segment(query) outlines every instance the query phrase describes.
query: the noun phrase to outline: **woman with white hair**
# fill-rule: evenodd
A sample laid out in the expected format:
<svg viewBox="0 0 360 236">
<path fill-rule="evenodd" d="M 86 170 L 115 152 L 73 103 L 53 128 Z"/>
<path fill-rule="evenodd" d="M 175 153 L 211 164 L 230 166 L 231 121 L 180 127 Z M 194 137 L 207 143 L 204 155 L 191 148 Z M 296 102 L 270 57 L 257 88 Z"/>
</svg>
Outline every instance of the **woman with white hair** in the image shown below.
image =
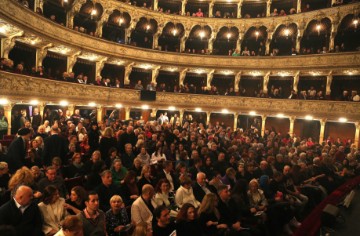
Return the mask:
<svg viewBox="0 0 360 236">
<path fill-rule="evenodd" d="M 119 195 L 115 195 L 110 198 L 110 203 L 111 209 L 108 210 L 105 215 L 106 221 L 106 229 L 108 236 L 113 236 L 126 235 L 127 231 L 132 227 L 131 224 L 130 220 L 126 211 L 125 205 L 122 199 Z"/>
</svg>

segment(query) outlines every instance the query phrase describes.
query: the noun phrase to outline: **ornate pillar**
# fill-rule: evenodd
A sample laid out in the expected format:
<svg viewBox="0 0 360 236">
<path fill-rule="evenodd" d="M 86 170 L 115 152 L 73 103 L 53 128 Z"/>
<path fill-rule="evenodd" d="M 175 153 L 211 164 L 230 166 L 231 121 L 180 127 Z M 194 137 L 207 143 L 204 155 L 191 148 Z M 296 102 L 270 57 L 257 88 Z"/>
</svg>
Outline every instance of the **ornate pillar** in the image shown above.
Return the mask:
<svg viewBox="0 0 360 236">
<path fill-rule="evenodd" d="M 296 39 L 296 44 L 295 48 L 298 53 L 300 54 L 301 53 L 300 49 L 301 51 L 301 40 L 303 36 L 304 32 L 304 29 L 303 28 L 299 28 L 298 31 L 298 33 Z"/>
<path fill-rule="evenodd" d="M 273 33 L 273 31 L 269 31 L 268 33 L 268 37 L 266 41 L 265 55 L 270 55 L 270 44 L 272 39 Z"/>
<path fill-rule="evenodd" d="M 294 89 L 297 94 L 298 90 L 298 86 L 300 71 L 297 71 L 294 76 L 293 87 L 293 91 Z"/>
<path fill-rule="evenodd" d="M 327 76 L 326 87 L 326 96 L 330 96 L 331 94 L 331 86 L 333 78 L 332 72 L 331 70 Z"/>
<path fill-rule="evenodd" d="M 240 53 L 241 45 L 244 35 L 244 32 L 239 32 L 238 38 L 236 44 L 236 50 L 239 50 Z"/>
<path fill-rule="evenodd" d="M 234 130 L 233 128 L 234 132 L 237 128 L 238 122 L 238 115 L 239 115 L 236 111 L 234 114 Z"/>
<path fill-rule="evenodd" d="M 184 109 L 180 109 L 179 112 L 179 117 L 181 126 L 183 123 L 183 118 L 185 109 L 184 111 Z"/>
<path fill-rule="evenodd" d="M 328 120 L 324 119 L 321 119 L 320 122 L 321 127 L 320 128 L 319 143 L 320 144 L 322 144 L 323 140 L 324 142 L 325 129 L 326 121 Z"/>
<path fill-rule="evenodd" d="M 105 64 L 105 61 L 108 59 L 106 58 L 104 59 L 103 59 L 99 61 L 98 60 L 95 64 L 95 77 L 100 76 L 101 76 L 101 72 Z"/>
<path fill-rule="evenodd" d="M 42 66 L 42 63 L 45 58 L 47 54 L 47 48 L 45 47 L 41 48 L 36 49 L 36 67 L 41 66 Z M 36 69 L 37 71 L 37 68 Z"/>
<path fill-rule="evenodd" d="M 210 123 L 210 118 L 211 112 L 209 111 L 207 111 L 206 114 L 207 115 L 206 120 L 206 125 L 209 125 Z"/>
<path fill-rule="evenodd" d="M 182 15 L 186 15 L 186 6 L 187 0 L 182 0 L 182 4 L 181 9 Z"/>
<path fill-rule="evenodd" d="M 98 107 L 97 105 L 97 122 L 104 120 L 103 119 L 103 108 L 100 104 Z"/>
<path fill-rule="evenodd" d="M 297 0 L 297 13 L 301 13 L 301 0 Z"/>
<path fill-rule="evenodd" d="M 130 118 L 130 112 L 131 108 L 129 107 L 124 107 L 125 113 L 125 120 L 129 120 Z"/>
<path fill-rule="evenodd" d="M 185 49 L 186 45 L 186 41 L 188 37 L 189 31 L 186 29 L 185 28 L 185 32 L 184 36 L 180 39 L 180 47 L 179 49 L 180 53 L 184 52 L 186 48 Z"/>
<path fill-rule="evenodd" d="M 214 72 L 216 70 L 212 70 L 208 73 L 207 74 L 207 89 L 210 89 L 211 87 L 211 83 L 213 78 Z"/>
<path fill-rule="evenodd" d="M 217 32 L 217 31 L 218 30 L 214 29 L 211 35 L 211 36 L 208 41 L 208 45 L 207 48 L 210 53 L 213 51 L 213 44 L 216 38 Z"/>
<path fill-rule="evenodd" d="M 73 4 L 73 6 L 71 10 L 67 12 L 66 17 L 66 25 L 67 27 L 72 29 L 74 27 L 73 23 L 75 15 L 80 11 L 81 7 L 87 0 L 75 0 Z"/>
<path fill-rule="evenodd" d="M 153 49 L 157 49 L 158 47 L 158 40 L 161 35 L 162 31 L 163 28 L 161 27 L 159 27 L 157 31 L 153 36 L 153 43 L 152 47 Z"/>
<path fill-rule="evenodd" d="M 209 3 L 209 12 L 208 17 L 213 17 L 213 12 L 214 2 L 213 2 L 215 0 L 213 0 L 210 2 Z"/>
<path fill-rule="evenodd" d="M 289 135 L 292 137 L 294 133 L 294 125 L 295 117 L 289 117 L 290 124 L 289 131 Z"/>
<path fill-rule="evenodd" d="M 131 63 L 126 66 L 125 66 L 124 81 L 124 85 L 129 85 L 130 83 L 129 77 L 131 73 L 133 65 L 134 65 L 134 62 Z"/>
<path fill-rule="evenodd" d="M 69 104 L 67 107 L 67 111 L 68 109 L 71 115 L 74 114 L 75 108 L 75 104 Z"/>
<path fill-rule="evenodd" d="M 335 47 L 335 37 L 337 33 L 337 31 L 339 24 L 338 17 L 335 17 L 335 18 L 331 25 L 331 32 L 330 37 L 329 48 L 328 46 L 329 51 L 334 51 Z"/>
<path fill-rule="evenodd" d="M 157 109 L 156 108 L 152 108 L 152 110 L 150 116 L 152 117 L 156 117 Z"/>
<path fill-rule="evenodd" d="M 134 19 L 131 20 L 129 27 L 125 29 L 125 40 L 124 38 L 125 43 L 130 44 L 131 40 L 131 35 L 133 31 L 136 27 L 136 25 L 139 19 L 134 18 Z"/>
<path fill-rule="evenodd" d="M 180 70 L 179 77 L 179 86 L 182 86 L 184 83 L 184 79 L 185 81 L 186 74 L 188 70 L 188 68 L 183 69 L 181 72 Z"/>
<path fill-rule="evenodd" d="M 44 115 L 44 110 L 46 103 L 40 102 L 37 107 L 38 107 L 40 116 L 41 116 L 41 117 L 43 121 Z"/>
<path fill-rule="evenodd" d="M 268 84 L 270 75 L 270 71 L 268 71 L 265 75 L 263 81 L 263 92 L 266 93 L 268 92 Z"/>
<path fill-rule="evenodd" d="M 96 24 L 96 28 L 95 35 L 100 38 L 102 37 L 103 26 L 105 22 L 107 22 L 109 18 L 109 15 L 108 10 L 105 10 L 105 11 L 101 17 Z"/>
<path fill-rule="evenodd" d="M 156 80 L 159 73 L 159 68 L 160 70 L 161 66 L 156 66 L 156 67 L 152 69 L 152 78 L 151 82 L 155 83 L 156 85 Z"/>
<path fill-rule="evenodd" d="M 77 60 L 77 57 L 80 55 L 81 51 L 76 52 L 75 54 L 71 55 L 70 54 L 67 58 L 67 72 L 72 72 L 72 70 Z"/>
<path fill-rule="evenodd" d="M 261 136 L 264 137 L 265 131 L 265 127 L 267 116 L 265 115 L 260 116 L 262 117 L 262 121 L 261 132 Z"/>
<path fill-rule="evenodd" d="M 11 135 L 11 128 L 12 124 L 11 113 L 13 105 L 11 103 L 7 103 L 9 104 L 3 105 L 4 111 L 4 116 L 7 118 L 8 122 L 8 129 L 7 134 L 10 135 Z"/>
<path fill-rule="evenodd" d="M 43 5 L 44 1 L 42 0 L 35 0 L 34 3 L 34 10 L 36 13 L 36 10 L 38 7 L 41 8 L 42 12 L 43 10 Z"/>
<path fill-rule="evenodd" d="M 153 0 L 153 9 L 154 11 L 158 11 L 158 0 Z"/>
<path fill-rule="evenodd" d="M 355 134 L 354 143 L 357 148 L 359 147 L 360 131 L 360 122 L 355 122 L 355 127 L 356 129 Z"/>
<path fill-rule="evenodd" d="M 234 87 L 234 91 L 236 92 L 239 92 L 239 85 L 241 78 L 241 71 L 239 72 L 235 75 Z"/>
<path fill-rule="evenodd" d="M 242 16 L 241 17 L 241 12 L 243 0 L 240 0 L 237 4 L 237 18 L 241 18 Z"/>
<path fill-rule="evenodd" d="M 271 15 L 271 6 L 272 0 L 269 0 L 265 3 L 267 3 L 266 11 L 266 15 L 267 17 Z"/>
<path fill-rule="evenodd" d="M 8 58 L 9 52 L 14 48 L 15 44 L 15 38 L 1 38 L 1 57 L 4 58 Z"/>
</svg>

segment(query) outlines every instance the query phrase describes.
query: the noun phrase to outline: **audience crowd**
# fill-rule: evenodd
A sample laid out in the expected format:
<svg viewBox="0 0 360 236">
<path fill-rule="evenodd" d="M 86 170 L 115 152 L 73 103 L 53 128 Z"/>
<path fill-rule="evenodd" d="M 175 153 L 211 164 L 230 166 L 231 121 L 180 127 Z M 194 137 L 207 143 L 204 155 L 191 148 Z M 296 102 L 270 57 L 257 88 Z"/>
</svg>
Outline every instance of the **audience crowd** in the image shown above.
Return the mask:
<svg viewBox="0 0 360 236">
<path fill-rule="evenodd" d="M 17 122 L 17 135 L 7 149 L 0 157 L 0 235 L 17 235 L 113 235 L 164 235 L 169 236 L 175 231 L 178 236 L 187 235 L 191 232 L 204 236 L 223 235 L 291 235 L 301 225 L 300 221 L 329 194 L 345 181 L 359 174 L 360 152 L 351 141 L 334 140 L 329 137 L 321 144 L 310 138 L 282 134 L 273 129 L 265 131 L 263 137 L 255 126 L 245 130 L 226 127 L 220 122 L 207 125 L 185 117 L 181 122 L 176 116 L 170 118 L 164 113 L 155 121 L 130 120 L 126 121 L 119 120 L 114 113 L 97 122 L 92 116 L 82 117 L 78 109 L 72 114 L 59 110 L 47 111 L 42 120 L 35 107 L 29 120 L 23 110 Z"/>
</svg>

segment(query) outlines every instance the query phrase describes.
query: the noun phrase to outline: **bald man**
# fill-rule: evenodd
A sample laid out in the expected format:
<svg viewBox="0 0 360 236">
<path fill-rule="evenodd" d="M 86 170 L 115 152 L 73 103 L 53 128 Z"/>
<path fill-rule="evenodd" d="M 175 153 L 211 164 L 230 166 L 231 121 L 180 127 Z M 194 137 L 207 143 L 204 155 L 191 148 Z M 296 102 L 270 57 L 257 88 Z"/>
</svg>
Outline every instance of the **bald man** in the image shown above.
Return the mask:
<svg viewBox="0 0 360 236">
<path fill-rule="evenodd" d="M 32 201 L 33 197 L 33 191 L 30 187 L 22 185 L 17 188 L 13 194 L 13 198 L 5 204 L 0 208 L 0 225 L 9 225 L 13 226 L 16 230 L 16 236 L 39 236 L 43 235 L 42 228 L 42 223 L 43 225 L 41 214 L 37 205 L 37 204 Z"/>
</svg>

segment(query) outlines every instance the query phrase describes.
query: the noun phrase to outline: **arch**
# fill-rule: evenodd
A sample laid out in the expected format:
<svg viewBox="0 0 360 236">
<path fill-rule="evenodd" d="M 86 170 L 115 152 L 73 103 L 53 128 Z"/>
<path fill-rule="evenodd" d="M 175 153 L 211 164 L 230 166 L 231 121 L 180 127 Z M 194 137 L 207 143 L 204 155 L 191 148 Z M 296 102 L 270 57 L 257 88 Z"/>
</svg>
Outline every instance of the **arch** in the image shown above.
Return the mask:
<svg viewBox="0 0 360 236">
<path fill-rule="evenodd" d="M 130 43 L 135 46 L 143 47 L 144 48 L 152 48 L 153 42 L 153 37 L 155 33 L 156 33 L 158 29 L 158 25 L 156 20 L 152 19 L 148 19 L 145 17 L 141 17 L 137 23 L 135 28 L 133 32 L 131 34 L 131 39 Z"/>
<path fill-rule="evenodd" d="M 207 25 L 203 26 L 199 25 L 195 25 L 197 26 L 192 27 L 185 45 L 185 48 L 188 53 L 190 49 L 193 53 L 201 53 L 205 51 L 202 51 L 208 49 L 208 40 L 210 39 L 212 32 L 211 28 Z"/>
<path fill-rule="evenodd" d="M 180 50 L 180 39 L 184 36 L 185 32 L 184 26 L 180 23 L 178 23 L 168 22 L 164 27 L 161 34 L 159 38 L 159 45 L 161 46 L 161 50 L 166 51 L 170 51 L 179 52 Z"/>
<path fill-rule="evenodd" d="M 322 51 L 327 52 L 329 47 L 331 28 L 331 21 L 329 18 L 325 17 L 320 20 L 315 20 L 317 19 L 312 20 L 308 23 L 303 35 L 300 46 L 301 46 L 301 53 L 306 54 L 316 53 L 320 53 Z"/>
<path fill-rule="evenodd" d="M 102 37 L 108 40 L 120 43 L 125 43 L 126 39 L 125 38 L 125 29 L 129 27 L 131 19 L 130 15 L 126 12 L 123 13 L 118 10 L 115 9 L 109 16 L 107 22 L 106 21 L 103 25 L 102 32 Z"/>
<path fill-rule="evenodd" d="M 239 36 L 239 29 L 236 27 L 231 27 L 223 26 L 218 32 L 216 38 L 214 42 L 213 50 L 213 54 L 218 55 L 231 55 L 233 51 L 237 48 L 237 40 Z"/>
<path fill-rule="evenodd" d="M 259 27 L 251 26 L 247 31 L 244 36 L 244 38 L 241 45 L 241 50 L 243 51 L 246 47 L 250 52 L 254 51 L 256 55 L 260 54 L 265 52 L 265 41 L 267 40 L 268 32 L 267 34 L 267 29 L 264 25 Z"/>
<path fill-rule="evenodd" d="M 282 24 L 277 27 L 272 37 L 270 44 L 270 52 L 274 51 L 273 50 L 273 49 L 277 49 L 278 51 L 277 55 L 291 55 L 292 53 L 293 47 L 295 51 L 296 41 L 296 40 L 298 33 L 298 28 L 296 24 L 292 23 L 288 25 Z"/>
<path fill-rule="evenodd" d="M 360 30 L 359 19 L 360 14 L 356 15 L 352 14 L 347 14 L 341 21 L 341 22 L 338 27 L 336 36 L 335 37 L 335 47 L 334 51 L 336 52 L 345 51 L 352 51 L 356 50 L 357 47 L 359 47 Z M 357 20 L 358 24 L 354 24 L 355 20 Z"/>
<path fill-rule="evenodd" d="M 104 10 L 101 4 L 99 3 L 95 3 L 91 1 L 86 1 L 81 7 L 78 13 L 75 15 L 74 20 L 74 29 L 76 29 L 84 33 L 89 33 L 90 35 L 94 35 L 96 31 L 97 26 L 97 22 L 100 20 Z"/>
</svg>

